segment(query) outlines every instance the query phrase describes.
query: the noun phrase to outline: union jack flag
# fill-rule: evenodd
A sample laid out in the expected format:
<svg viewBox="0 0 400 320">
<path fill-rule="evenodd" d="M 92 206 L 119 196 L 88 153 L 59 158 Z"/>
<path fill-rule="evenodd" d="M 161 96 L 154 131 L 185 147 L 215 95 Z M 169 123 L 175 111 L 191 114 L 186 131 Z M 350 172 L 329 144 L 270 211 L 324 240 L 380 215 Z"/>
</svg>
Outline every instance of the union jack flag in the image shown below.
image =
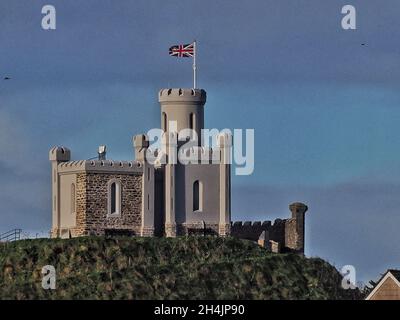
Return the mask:
<svg viewBox="0 0 400 320">
<path fill-rule="evenodd" d="M 190 43 L 192 44 L 176 45 L 169 48 L 169 54 L 170 56 L 181 57 L 194 57 L 194 43 Z"/>
</svg>

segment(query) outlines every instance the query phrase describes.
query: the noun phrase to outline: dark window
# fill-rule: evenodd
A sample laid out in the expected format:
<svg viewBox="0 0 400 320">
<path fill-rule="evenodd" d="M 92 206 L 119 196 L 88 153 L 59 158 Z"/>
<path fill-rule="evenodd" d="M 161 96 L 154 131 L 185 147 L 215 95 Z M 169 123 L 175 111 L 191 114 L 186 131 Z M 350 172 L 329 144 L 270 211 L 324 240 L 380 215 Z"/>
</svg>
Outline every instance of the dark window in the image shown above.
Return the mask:
<svg viewBox="0 0 400 320">
<path fill-rule="evenodd" d="M 189 125 L 190 129 L 194 130 L 195 128 L 194 129 L 195 121 L 195 117 L 193 113 L 190 114 Z"/>
<path fill-rule="evenodd" d="M 108 184 L 108 214 L 113 215 L 117 215 L 121 214 L 121 185 L 120 181 L 114 180 L 110 180 Z"/>
<path fill-rule="evenodd" d="M 162 124 L 163 128 L 162 128 L 165 133 L 167 130 L 167 116 L 165 112 L 163 112 L 162 115 Z"/>
<path fill-rule="evenodd" d="M 111 185 L 111 213 L 116 213 L 116 184 L 114 181 Z"/>
<path fill-rule="evenodd" d="M 201 210 L 201 202 L 202 194 L 201 196 L 202 188 L 201 184 L 198 180 L 194 182 L 193 187 L 193 211 L 196 211 Z"/>
</svg>

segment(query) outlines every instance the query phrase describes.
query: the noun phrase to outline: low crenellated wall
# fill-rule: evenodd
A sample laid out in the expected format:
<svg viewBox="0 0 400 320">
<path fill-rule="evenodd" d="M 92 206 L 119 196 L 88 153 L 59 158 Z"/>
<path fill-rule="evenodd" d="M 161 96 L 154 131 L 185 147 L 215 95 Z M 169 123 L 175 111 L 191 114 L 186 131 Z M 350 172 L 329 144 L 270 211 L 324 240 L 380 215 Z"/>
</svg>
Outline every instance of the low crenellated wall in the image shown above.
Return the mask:
<svg viewBox="0 0 400 320">
<path fill-rule="evenodd" d="M 266 239 L 261 239 L 267 243 L 271 242 L 276 243 L 279 248 L 279 252 L 294 252 L 304 254 L 304 241 L 305 221 L 304 217 L 308 207 L 301 203 L 292 203 L 289 207 L 292 213 L 292 217 L 287 219 L 276 219 L 273 223 L 270 221 L 266 221 L 262 222 L 258 221 L 252 222 L 248 221 L 244 222 L 240 221 L 232 222 L 231 227 L 231 236 L 242 239 L 245 239 L 253 241 L 258 241 L 261 236 Z"/>
</svg>

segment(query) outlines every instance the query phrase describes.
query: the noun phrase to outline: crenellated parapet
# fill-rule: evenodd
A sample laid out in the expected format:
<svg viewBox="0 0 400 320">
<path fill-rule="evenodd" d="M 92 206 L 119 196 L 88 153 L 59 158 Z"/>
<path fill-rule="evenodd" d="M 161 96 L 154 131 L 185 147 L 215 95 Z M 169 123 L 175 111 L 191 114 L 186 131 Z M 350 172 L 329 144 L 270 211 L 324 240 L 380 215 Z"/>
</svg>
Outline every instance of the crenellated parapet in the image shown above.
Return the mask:
<svg viewBox="0 0 400 320">
<path fill-rule="evenodd" d="M 261 236 L 262 243 L 267 243 L 270 248 L 275 248 L 275 252 L 291 252 L 304 254 L 304 240 L 305 222 L 304 215 L 308 208 L 307 206 L 301 203 L 294 203 L 289 206 L 292 212 L 292 217 L 287 219 L 276 219 L 272 224 L 270 220 L 262 222 L 258 221 L 253 222 L 249 221 L 244 222 L 240 221 L 232 222 L 231 227 L 231 235 L 238 238 L 255 241 L 259 241 Z"/>
<path fill-rule="evenodd" d="M 276 234 L 276 240 L 282 240 L 280 236 L 281 231 L 284 229 L 284 220 L 280 219 L 276 219 L 273 224 L 271 221 L 254 221 L 256 222 L 246 221 L 245 222 L 239 221 L 233 222 L 231 228 L 231 235 L 238 238 L 251 240 L 256 242 L 263 231 L 267 231 L 271 234 Z"/>
<path fill-rule="evenodd" d="M 158 166 L 157 164 L 166 164 L 167 160 L 171 164 L 176 164 L 180 162 L 183 164 L 193 163 L 210 164 L 231 164 L 232 142 L 232 138 L 231 134 L 224 132 L 219 133 L 217 137 L 217 144 L 214 148 L 210 147 L 194 145 L 193 144 L 189 145 L 184 144 L 180 146 L 178 143 L 178 134 L 175 132 L 163 132 L 161 136 L 161 146 L 158 148 L 149 147 L 149 144 L 147 136 L 143 135 L 134 136 L 133 141 L 135 152 L 135 156 L 136 160 L 143 161 L 145 160 L 150 161 Z"/>
<path fill-rule="evenodd" d="M 184 163 L 191 163 L 212 164 L 220 164 L 221 160 L 221 154 L 219 149 L 214 149 L 210 147 L 202 147 L 195 146 L 179 150 L 179 160 Z"/>
<path fill-rule="evenodd" d="M 58 172 L 61 173 L 83 172 L 112 173 L 143 173 L 143 164 L 138 161 L 124 161 L 102 160 L 80 160 L 78 161 L 74 161 L 62 162 L 58 164 Z"/>
<path fill-rule="evenodd" d="M 169 88 L 171 89 L 164 89 L 160 90 L 158 98 L 161 109 L 161 129 L 165 132 L 182 132 L 182 130 L 189 129 L 197 133 L 198 140 L 198 145 L 202 145 L 202 140 L 201 131 L 204 127 L 204 106 L 206 102 L 206 91 L 199 89 Z"/>
<path fill-rule="evenodd" d="M 159 102 L 164 105 L 165 104 L 189 103 L 196 104 L 205 104 L 207 96 L 206 95 L 206 91 L 202 89 L 198 89 L 176 88 L 168 88 L 166 89 L 161 89 L 159 92 Z"/>
</svg>

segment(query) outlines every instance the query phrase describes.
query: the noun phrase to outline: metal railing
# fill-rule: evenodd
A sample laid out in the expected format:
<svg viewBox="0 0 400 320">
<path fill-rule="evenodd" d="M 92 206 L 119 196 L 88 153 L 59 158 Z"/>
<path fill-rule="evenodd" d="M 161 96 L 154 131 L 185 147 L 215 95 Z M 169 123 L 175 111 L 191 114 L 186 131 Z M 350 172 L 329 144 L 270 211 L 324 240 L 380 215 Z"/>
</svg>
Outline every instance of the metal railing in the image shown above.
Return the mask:
<svg viewBox="0 0 400 320">
<path fill-rule="evenodd" d="M 7 242 L 16 241 L 21 239 L 21 235 L 22 229 L 14 229 L 1 234 L 0 235 L 0 242 Z"/>
</svg>

